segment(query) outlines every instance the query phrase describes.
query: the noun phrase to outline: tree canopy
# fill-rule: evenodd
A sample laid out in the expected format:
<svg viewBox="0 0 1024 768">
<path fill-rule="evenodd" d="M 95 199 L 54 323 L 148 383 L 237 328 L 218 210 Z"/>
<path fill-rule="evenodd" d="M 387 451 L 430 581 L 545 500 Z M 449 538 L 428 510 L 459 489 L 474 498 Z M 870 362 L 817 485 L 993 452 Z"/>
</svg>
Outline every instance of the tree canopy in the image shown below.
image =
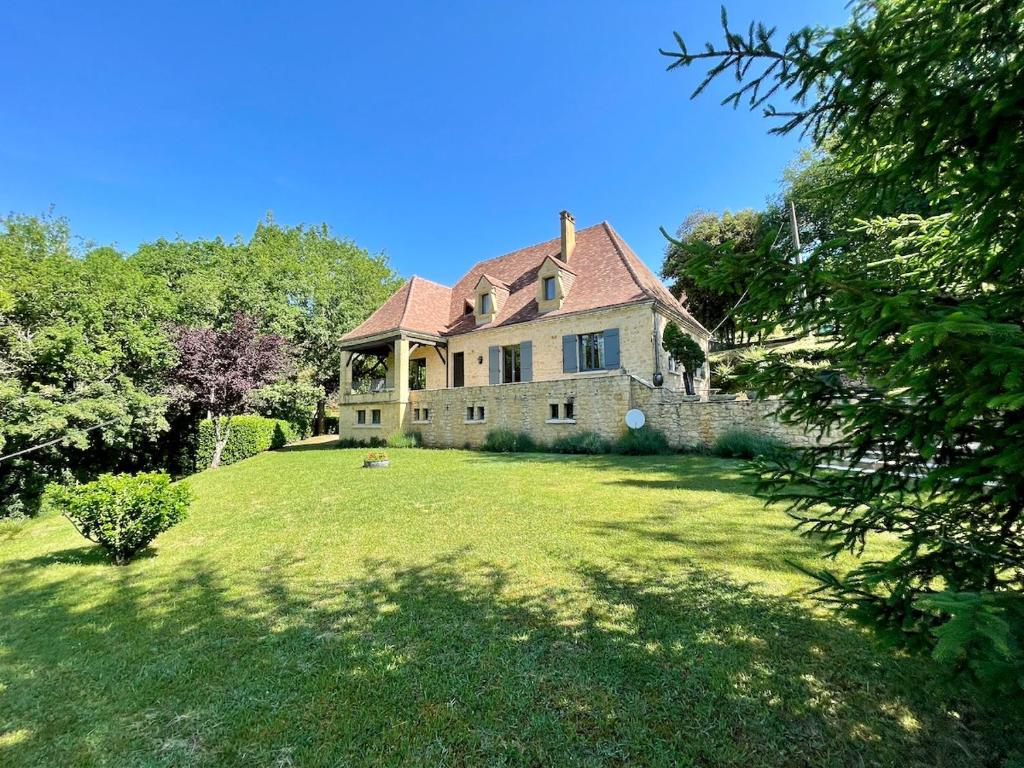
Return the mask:
<svg viewBox="0 0 1024 768">
<path fill-rule="evenodd" d="M 252 313 L 262 332 L 280 334 L 296 353 L 295 375 L 318 389 L 319 404 L 338 383 L 339 355 L 334 341 L 386 299 L 401 282 L 382 255 L 372 255 L 349 240 L 334 236 L 325 225 L 284 227 L 267 217 L 249 239 L 156 240 L 127 255 L 108 247 L 94 247 L 75 238 L 66 219 L 13 215 L 0 220 L 0 455 L 15 453 L 57 439 L 53 445 L 0 462 L 0 516 L 31 514 L 47 481 L 75 477 L 84 481 L 106 471 L 136 471 L 158 467 L 180 468 L 175 453 L 188 449 L 188 436 L 201 413 L 170 396 L 170 374 L 178 358 L 173 342 L 174 327 L 226 328 L 238 311 Z"/>
<path fill-rule="evenodd" d="M 823 226 L 800 263 L 790 250 L 762 242 L 753 254 L 723 247 L 688 260 L 684 271 L 698 284 L 725 291 L 743 285 L 748 297 L 737 307 L 737 322 L 754 334 L 779 325 L 794 336 L 823 335 L 810 365 L 799 350 L 773 357 L 751 375 L 751 386 L 784 396 L 782 416 L 829 438 L 826 443 L 763 466 L 763 481 L 772 498 L 786 502 L 802 527 L 831 541 L 833 551 L 859 551 L 880 533 L 899 540 L 897 556 L 863 561 L 846 577 L 817 573 L 828 595 L 864 616 L 901 631 L 907 642 L 920 642 L 996 686 L 1020 688 L 1024 666 L 1024 606 L 1021 599 L 1024 573 L 1024 230 L 1021 225 L 1024 96 L 1020 48 L 1024 27 L 1019 1 L 882 0 L 854 4 L 852 21 L 837 29 L 803 28 L 776 45 L 775 31 L 756 24 L 734 31 L 723 10 L 724 43 L 692 52 L 678 34 L 670 70 L 708 62 L 709 68 L 695 95 L 721 74 L 735 75 L 740 84 L 725 102 L 764 109 L 776 133 L 802 132 L 824 158 L 792 191 L 817 206 Z M 857 471 L 868 456 L 878 471 Z M 771 107 L 771 98 L 790 101 L 783 110 Z"/>
</svg>

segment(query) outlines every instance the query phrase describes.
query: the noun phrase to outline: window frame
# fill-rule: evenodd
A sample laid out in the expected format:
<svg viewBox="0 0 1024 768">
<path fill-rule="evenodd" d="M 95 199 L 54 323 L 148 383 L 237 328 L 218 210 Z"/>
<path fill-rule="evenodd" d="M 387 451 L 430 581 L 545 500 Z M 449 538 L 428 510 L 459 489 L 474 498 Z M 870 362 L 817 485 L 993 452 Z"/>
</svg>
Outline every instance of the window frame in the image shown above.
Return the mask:
<svg viewBox="0 0 1024 768">
<path fill-rule="evenodd" d="M 479 314 L 482 315 L 494 314 L 494 298 L 490 292 L 480 294 L 479 298 L 480 302 L 480 309 Z"/>
<path fill-rule="evenodd" d="M 544 276 L 542 283 L 542 295 L 544 301 L 552 301 L 557 299 L 558 288 L 557 283 L 557 278 L 554 276 Z M 549 293 L 549 287 L 550 289 L 550 296 Z"/>
<path fill-rule="evenodd" d="M 382 423 L 382 414 L 381 409 L 371 409 L 371 425 L 376 426 L 380 426 Z"/>
<path fill-rule="evenodd" d="M 409 389 L 412 391 L 421 391 L 426 389 L 427 379 L 427 362 L 426 358 L 421 357 L 419 358 L 413 358 L 409 360 Z M 416 381 L 419 386 L 414 386 L 414 376 Z"/>
<path fill-rule="evenodd" d="M 515 344 L 505 345 L 501 347 L 501 371 L 500 382 L 505 384 L 522 382 L 522 363 L 521 344 L 517 343 Z M 508 358 L 511 358 L 511 367 L 508 363 Z"/>
<path fill-rule="evenodd" d="M 590 333 L 577 334 L 577 371 L 582 372 L 589 372 L 605 370 L 606 357 L 604 346 L 604 331 L 595 331 Z M 591 366 L 585 364 L 588 353 L 596 354 L 598 366 Z M 586 341 L 592 339 L 596 341 Z"/>
<path fill-rule="evenodd" d="M 559 403 L 549 403 L 549 420 L 557 421 L 560 417 L 560 407 Z"/>
<path fill-rule="evenodd" d="M 356 412 L 356 425 L 366 425 L 366 409 L 357 409 Z"/>
</svg>

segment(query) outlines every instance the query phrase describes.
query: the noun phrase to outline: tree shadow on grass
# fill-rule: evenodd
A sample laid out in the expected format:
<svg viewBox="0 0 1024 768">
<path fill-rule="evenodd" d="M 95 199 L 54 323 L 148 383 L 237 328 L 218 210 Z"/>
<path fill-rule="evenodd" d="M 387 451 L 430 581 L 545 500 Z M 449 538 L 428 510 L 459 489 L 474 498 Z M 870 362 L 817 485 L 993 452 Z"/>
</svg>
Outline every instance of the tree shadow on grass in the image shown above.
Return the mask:
<svg viewBox="0 0 1024 768">
<path fill-rule="evenodd" d="M 102 574 L 70 568 L 55 577 L 51 569 L 0 573 L 0 616 L 4 617 L 0 663 L 0 763 L 11 765 L 73 764 L 220 765 L 981 765 L 995 758 L 996 738 L 973 724 L 968 708 L 953 713 L 928 664 L 896 658 L 844 623 L 817 619 L 793 602 L 756 593 L 715 573 L 692 568 L 656 569 L 635 563 L 577 564 L 574 585 L 548 588 L 523 584 L 512 570 L 471 560 L 465 551 L 414 568 L 387 561 L 367 562 L 358 578 L 342 581 L 298 575 L 296 564 L 283 559 L 228 584 L 209 563 L 193 562 L 161 580 L 129 567 Z"/>
</svg>

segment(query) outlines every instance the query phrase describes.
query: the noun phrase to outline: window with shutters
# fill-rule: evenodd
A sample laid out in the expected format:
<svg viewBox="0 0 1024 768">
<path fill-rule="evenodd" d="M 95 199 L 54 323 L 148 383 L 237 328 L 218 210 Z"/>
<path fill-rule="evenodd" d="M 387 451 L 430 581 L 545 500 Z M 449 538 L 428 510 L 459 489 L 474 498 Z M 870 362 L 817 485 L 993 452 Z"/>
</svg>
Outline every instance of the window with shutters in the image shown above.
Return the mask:
<svg viewBox="0 0 1024 768">
<path fill-rule="evenodd" d="M 502 347 L 502 383 L 514 383 L 522 381 L 522 357 L 520 344 L 516 344 Z"/>
<path fill-rule="evenodd" d="M 604 332 L 581 334 L 578 338 L 579 370 L 584 371 L 602 370 L 605 366 Z"/>
</svg>

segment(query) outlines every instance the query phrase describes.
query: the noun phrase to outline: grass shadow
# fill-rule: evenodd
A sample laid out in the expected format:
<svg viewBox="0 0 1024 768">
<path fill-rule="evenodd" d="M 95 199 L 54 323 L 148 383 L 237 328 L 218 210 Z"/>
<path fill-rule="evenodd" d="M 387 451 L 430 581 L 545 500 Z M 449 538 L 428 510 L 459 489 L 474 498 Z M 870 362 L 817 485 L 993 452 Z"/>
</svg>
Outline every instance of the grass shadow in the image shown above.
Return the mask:
<svg viewBox="0 0 1024 768">
<path fill-rule="evenodd" d="M 387 560 L 366 562 L 358 577 L 343 581 L 301 579 L 285 557 L 256 572 L 242 588 L 225 583 L 214 565 L 196 560 L 156 583 L 119 568 L 102 588 L 78 570 L 54 579 L 20 569 L 0 574 L 0 616 L 5 617 L 0 658 L 0 763 L 7 765 L 99 765 L 115 754 L 122 764 L 173 765 L 809 765 L 981 765 L 996 758 L 963 702 L 952 702 L 918 662 L 879 660 L 890 655 L 848 624 L 817 618 L 790 600 L 762 595 L 715 572 L 693 568 L 662 570 L 635 563 L 576 563 L 576 587 L 518 589 L 516 573 L 498 564 L 467 561 L 465 551 L 412 567 Z"/>
</svg>

